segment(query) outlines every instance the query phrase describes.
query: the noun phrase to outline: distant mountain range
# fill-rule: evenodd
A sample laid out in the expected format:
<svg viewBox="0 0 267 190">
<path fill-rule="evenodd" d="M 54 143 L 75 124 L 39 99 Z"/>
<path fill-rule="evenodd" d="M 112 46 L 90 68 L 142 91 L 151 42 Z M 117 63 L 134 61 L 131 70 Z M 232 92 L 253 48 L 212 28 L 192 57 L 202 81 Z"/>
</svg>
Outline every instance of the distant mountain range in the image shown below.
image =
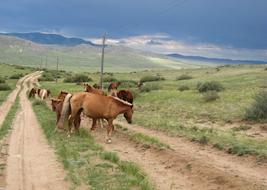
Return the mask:
<svg viewBox="0 0 267 190">
<path fill-rule="evenodd" d="M 267 64 L 267 62 L 263 61 L 253 60 L 235 60 L 231 59 L 217 58 L 210 58 L 199 56 L 187 56 L 179 54 L 168 54 L 167 56 L 171 58 L 173 58 L 177 60 L 181 60 L 196 61 L 203 62 L 207 63 L 207 62 L 211 63 L 224 64 Z"/>
<path fill-rule="evenodd" d="M 99 45 L 95 44 L 90 41 L 87 41 L 83 39 L 79 38 L 69 38 L 61 35 L 55 34 L 50 34 L 35 32 L 31 33 L 0 33 L 2 35 L 12 36 L 27 40 L 37 43 L 42 44 L 53 45 L 72 46 L 80 45 L 85 44 L 90 45 L 95 47 L 99 47 Z"/>
</svg>

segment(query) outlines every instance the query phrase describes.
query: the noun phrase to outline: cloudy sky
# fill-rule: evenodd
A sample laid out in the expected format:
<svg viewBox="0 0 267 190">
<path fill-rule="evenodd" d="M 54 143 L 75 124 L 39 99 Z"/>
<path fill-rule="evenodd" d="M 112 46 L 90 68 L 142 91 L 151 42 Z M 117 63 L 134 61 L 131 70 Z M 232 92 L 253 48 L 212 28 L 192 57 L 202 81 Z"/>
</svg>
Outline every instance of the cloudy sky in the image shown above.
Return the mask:
<svg viewBox="0 0 267 190">
<path fill-rule="evenodd" d="M 62 34 L 68 36 L 80 37 L 96 41 L 105 32 L 107 32 L 110 44 L 122 45 L 162 53 L 178 53 L 190 55 L 199 55 L 217 57 L 223 57 L 243 59 L 254 59 L 267 60 L 267 0 L 60 0 L 7 0 L 1 2 L 0 11 L 0 32 L 29 32 L 36 31 Z"/>
</svg>

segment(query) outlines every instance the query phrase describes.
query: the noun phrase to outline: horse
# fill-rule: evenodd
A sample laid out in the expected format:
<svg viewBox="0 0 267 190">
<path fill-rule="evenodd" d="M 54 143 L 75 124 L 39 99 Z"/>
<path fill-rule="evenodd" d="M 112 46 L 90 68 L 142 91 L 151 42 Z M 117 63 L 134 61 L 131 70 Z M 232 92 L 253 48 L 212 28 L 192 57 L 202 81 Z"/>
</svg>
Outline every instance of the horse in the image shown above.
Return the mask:
<svg viewBox="0 0 267 190">
<path fill-rule="evenodd" d="M 121 90 L 117 92 L 117 97 L 132 104 L 133 104 L 133 93 L 132 95 L 131 91 L 127 90 Z"/>
<path fill-rule="evenodd" d="M 63 104 L 63 102 L 68 93 L 69 92 L 61 91 L 58 96 L 57 98 L 51 98 L 51 101 L 52 111 L 56 112 L 57 118 L 57 120 L 56 122 L 57 124 L 61 115 Z"/>
<path fill-rule="evenodd" d="M 63 124 L 60 126 L 57 125 L 59 122 L 61 118 L 63 108 L 64 100 L 65 102 L 65 97 L 69 96 L 67 95 L 71 96 L 72 95 L 64 91 L 61 91 L 59 95 L 58 94 L 58 98 L 51 98 L 51 103 L 52 109 L 55 113 L 56 111 L 57 118 L 56 122 L 56 127 L 59 129 L 64 129 L 64 122 L 63 120 Z M 75 127 L 76 126 L 80 126 L 81 118 L 79 117 L 78 116 L 74 122 Z M 71 115 L 69 114 L 71 113 L 67 113 L 67 116 Z"/>
<path fill-rule="evenodd" d="M 37 92 L 38 96 L 43 100 L 47 98 L 51 95 L 51 91 L 46 89 L 39 89 L 38 87 Z"/>
<path fill-rule="evenodd" d="M 69 114 L 70 114 L 68 121 L 69 127 L 69 133 L 74 123 L 75 129 L 79 132 L 79 126 L 77 121 L 82 111 L 88 117 L 93 119 L 91 130 L 94 130 L 96 126 L 96 119 L 103 119 L 107 120 L 108 124 L 107 131 L 107 137 L 106 139 L 108 143 L 111 143 L 111 135 L 114 130 L 113 121 L 120 114 L 124 114 L 124 116 L 128 122 L 128 123 L 132 123 L 133 105 L 127 102 L 115 97 L 109 96 L 104 96 L 97 94 L 82 92 L 72 95 L 72 96 L 68 94 L 65 98 L 62 111 L 62 115 L 57 125 L 61 129 L 64 124 L 64 122 Z"/>
<path fill-rule="evenodd" d="M 104 91 L 100 89 L 97 89 L 93 87 L 88 84 L 84 84 L 85 90 L 85 92 L 88 92 L 101 95 L 105 95 Z"/>
<path fill-rule="evenodd" d="M 117 97 L 117 90 L 118 86 L 122 83 L 120 82 L 111 82 L 108 88 L 109 95 Z"/>
<path fill-rule="evenodd" d="M 63 104 L 63 100 L 61 99 L 51 98 L 51 101 L 52 111 L 56 112 L 57 118 L 56 123 L 58 123 L 59 119 L 60 118 Z"/>
<path fill-rule="evenodd" d="M 29 93 L 29 98 L 34 97 L 37 92 L 37 89 L 36 88 L 32 88 L 30 92 Z"/>
</svg>

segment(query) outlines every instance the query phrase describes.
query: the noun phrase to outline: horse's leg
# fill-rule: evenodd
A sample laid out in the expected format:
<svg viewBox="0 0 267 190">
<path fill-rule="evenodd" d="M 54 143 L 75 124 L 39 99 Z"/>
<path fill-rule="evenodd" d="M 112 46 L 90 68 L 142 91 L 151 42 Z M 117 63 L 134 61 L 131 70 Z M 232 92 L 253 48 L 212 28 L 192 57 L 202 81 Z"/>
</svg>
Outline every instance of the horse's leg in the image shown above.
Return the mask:
<svg viewBox="0 0 267 190">
<path fill-rule="evenodd" d="M 75 128 L 79 135 L 79 130 L 81 119 L 81 115 L 82 109 L 78 111 L 74 119 L 74 124 Z"/>
<path fill-rule="evenodd" d="M 114 129 L 113 123 L 113 119 L 109 119 L 108 121 L 107 134 L 107 138 L 106 139 L 107 143 L 111 143 L 111 136 Z"/>
<path fill-rule="evenodd" d="M 92 122 L 91 131 L 94 131 L 96 128 L 97 119 L 94 119 L 93 117 Z"/>
</svg>

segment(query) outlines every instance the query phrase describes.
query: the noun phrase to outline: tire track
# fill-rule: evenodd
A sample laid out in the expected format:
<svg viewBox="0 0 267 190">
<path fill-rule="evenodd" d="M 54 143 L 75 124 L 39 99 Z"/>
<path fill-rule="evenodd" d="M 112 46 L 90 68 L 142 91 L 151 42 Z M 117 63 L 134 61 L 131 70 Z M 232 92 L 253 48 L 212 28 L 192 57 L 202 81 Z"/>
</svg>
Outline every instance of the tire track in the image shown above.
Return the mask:
<svg viewBox="0 0 267 190">
<path fill-rule="evenodd" d="M 0 107 L 0 127 L 1 127 L 5 119 L 5 118 L 13 104 L 14 103 L 18 93 L 21 89 L 23 81 L 32 76 L 34 74 L 29 74 L 31 75 L 27 75 L 18 80 L 17 85 L 16 83 L 16 88 L 9 94 L 6 100 L 6 101 L 3 102 Z"/>
<path fill-rule="evenodd" d="M 178 137 L 171 137 L 162 132 L 148 129 L 143 127 L 134 125 L 130 125 L 126 123 L 116 121 L 115 123 L 123 126 L 134 132 L 141 133 L 154 137 L 161 139 L 161 141 L 170 145 L 173 151 L 168 150 L 161 153 L 169 156 L 170 159 L 166 163 L 172 168 L 182 167 L 184 165 L 185 167 L 190 166 L 190 171 L 188 177 L 193 180 L 197 180 L 199 174 L 202 174 L 201 181 L 202 185 L 206 183 L 208 188 L 209 184 L 216 183 L 220 184 L 221 187 L 225 185 L 225 189 L 267 189 L 267 168 L 265 163 L 259 164 L 254 158 L 250 157 L 245 157 L 243 158 L 232 155 L 226 154 L 224 152 L 215 150 L 208 146 L 202 146 L 197 144 Z M 206 189 L 213 189 L 212 185 L 212 187 Z M 180 166 L 177 165 L 177 163 L 180 163 Z"/>
<path fill-rule="evenodd" d="M 52 148 L 48 144 L 39 125 L 26 94 L 28 88 L 32 87 L 32 83 L 35 82 L 40 73 L 35 73 L 26 79 L 23 83 L 23 89 L 20 95 L 21 109 L 18 113 L 14 121 L 13 128 L 9 143 L 9 156 L 7 160 L 7 189 L 12 190 L 38 190 L 69 189 L 69 185 L 64 179 L 66 175 L 63 169 L 56 160 L 56 157 Z M 27 82 L 30 82 L 30 87 L 27 86 Z"/>
<path fill-rule="evenodd" d="M 215 189 L 228 190 L 261 190 L 266 189 L 266 167 L 261 166 L 251 165 L 234 156 L 229 156 L 223 153 L 218 154 L 217 151 L 209 150 L 180 138 L 170 137 L 161 132 L 149 130 L 138 126 L 134 126 L 119 122 L 116 123 L 128 128 L 130 130 L 143 133 L 150 136 L 156 137 L 160 139 L 171 146 L 172 150 L 160 150 L 153 148 L 147 148 L 141 143 L 137 143 L 130 140 L 128 136 L 118 131 L 114 133 L 112 144 L 106 144 L 104 139 L 106 131 L 103 129 L 99 129 L 93 133 L 98 143 L 99 143 L 108 151 L 115 151 L 124 160 L 135 162 L 145 170 L 159 190 L 172 190 L 176 189 L 189 190 L 211 190 Z M 83 121 L 82 126 L 88 126 L 88 122 Z M 234 157 L 231 159 L 228 157 Z"/>
</svg>

